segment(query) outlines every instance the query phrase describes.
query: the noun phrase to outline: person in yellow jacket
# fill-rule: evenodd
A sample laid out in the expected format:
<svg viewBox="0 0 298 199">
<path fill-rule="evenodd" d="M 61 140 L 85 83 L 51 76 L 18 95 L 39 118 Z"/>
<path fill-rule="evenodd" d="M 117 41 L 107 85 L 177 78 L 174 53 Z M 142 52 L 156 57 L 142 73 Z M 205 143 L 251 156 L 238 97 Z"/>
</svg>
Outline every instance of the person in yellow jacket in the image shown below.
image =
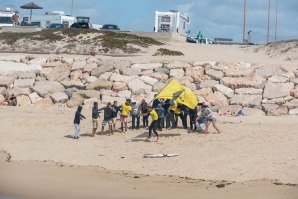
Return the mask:
<svg viewBox="0 0 298 199">
<path fill-rule="evenodd" d="M 125 127 L 125 133 L 127 133 L 127 127 L 128 121 L 128 117 L 132 109 L 131 104 L 131 100 L 129 99 L 127 99 L 126 102 L 121 104 L 121 113 L 120 118 L 121 126 L 122 134 L 124 131 L 123 127 Z"/>
<path fill-rule="evenodd" d="M 148 107 L 149 113 L 151 115 L 152 121 L 149 127 L 149 135 L 147 139 L 150 139 L 151 138 L 152 130 L 157 137 L 157 141 L 156 139 L 157 142 L 159 140 L 159 136 L 157 130 L 156 132 L 158 125 L 158 114 L 155 109 L 151 108 L 153 107 Z"/>
</svg>

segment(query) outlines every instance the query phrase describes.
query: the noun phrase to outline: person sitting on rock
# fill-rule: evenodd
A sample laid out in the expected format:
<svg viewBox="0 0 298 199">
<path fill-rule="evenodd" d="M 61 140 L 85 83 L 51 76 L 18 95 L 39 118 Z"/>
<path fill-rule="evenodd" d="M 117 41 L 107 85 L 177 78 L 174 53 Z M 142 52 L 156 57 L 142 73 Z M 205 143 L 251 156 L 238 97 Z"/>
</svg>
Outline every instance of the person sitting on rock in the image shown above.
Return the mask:
<svg viewBox="0 0 298 199">
<path fill-rule="evenodd" d="M 8 95 L 5 101 L 8 106 L 17 106 L 17 99 L 13 93 L 10 98 Z"/>
</svg>

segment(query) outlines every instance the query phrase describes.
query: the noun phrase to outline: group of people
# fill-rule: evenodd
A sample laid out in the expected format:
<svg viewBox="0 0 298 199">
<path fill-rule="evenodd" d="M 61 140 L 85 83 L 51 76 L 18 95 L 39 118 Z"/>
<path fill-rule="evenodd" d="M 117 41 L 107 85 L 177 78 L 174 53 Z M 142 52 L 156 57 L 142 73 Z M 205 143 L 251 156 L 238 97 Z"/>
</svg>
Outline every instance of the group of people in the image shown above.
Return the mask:
<svg viewBox="0 0 298 199">
<path fill-rule="evenodd" d="M 205 103 L 199 103 L 193 110 L 182 104 L 178 104 L 175 100 L 165 99 L 156 99 L 155 97 L 151 106 L 144 100 L 140 102 L 132 102 L 129 98 L 119 106 L 117 101 L 113 101 L 113 105 L 110 101 L 104 108 L 98 108 L 98 103 L 94 101 L 94 105 L 92 109 L 92 121 L 93 127 L 91 136 L 94 136 L 99 126 L 100 113 L 103 111 L 103 117 L 100 134 L 104 133 L 105 126 L 108 125 L 109 135 L 113 135 L 116 131 L 116 124 L 117 120 L 120 120 L 122 133 L 127 133 L 129 119 L 131 116 L 131 130 L 138 129 L 140 128 L 140 124 L 141 118 L 143 123 L 142 127 L 149 130 L 148 140 L 152 137 L 152 131 L 156 136 L 156 140 L 159 141 L 159 136 L 158 131 L 162 131 L 165 127 L 168 130 L 177 128 L 180 117 L 183 129 L 187 129 L 207 132 L 211 122 L 218 133 L 222 133 L 216 125 L 216 120 L 211 109 Z M 75 129 L 74 139 L 78 139 L 80 130 L 80 120 L 87 118 L 81 114 L 82 106 L 78 106 L 74 119 Z M 151 122 L 149 126 L 149 118 L 151 115 Z"/>
<path fill-rule="evenodd" d="M 7 94 L 6 93 L 4 102 L 0 102 L 0 105 L 7 106 L 17 106 L 17 99 L 15 95 L 13 93 L 11 96 Z"/>
</svg>

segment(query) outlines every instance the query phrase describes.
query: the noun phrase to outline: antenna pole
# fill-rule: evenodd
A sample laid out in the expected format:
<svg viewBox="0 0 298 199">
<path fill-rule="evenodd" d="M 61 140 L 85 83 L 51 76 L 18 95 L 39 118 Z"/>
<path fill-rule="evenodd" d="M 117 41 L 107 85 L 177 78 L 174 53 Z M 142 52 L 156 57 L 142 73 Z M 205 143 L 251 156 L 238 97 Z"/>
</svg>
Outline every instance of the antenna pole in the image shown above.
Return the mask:
<svg viewBox="0 0 298 199">
<path fill-rule="evenodd" d="M 275 43 L 277 40 L 277 32 L 278 18 L 278 0 L 276 0 L 276 16 L 275 29 Z"/>
<path fill-rule="evenodd" d="M 245 39 L 246 29 L 246 0 L 244 0 L 244 17 L 243 32 L 243 43 L 245 43 Z"/>
<path fill-rule="evenodd" d="M 271 0 L 269 0 L 268 15 L 268 24 L 267 39 L 267 45 L 269 43 L 270 31 L 270 16 L 271 4 Z"/>
</svg>

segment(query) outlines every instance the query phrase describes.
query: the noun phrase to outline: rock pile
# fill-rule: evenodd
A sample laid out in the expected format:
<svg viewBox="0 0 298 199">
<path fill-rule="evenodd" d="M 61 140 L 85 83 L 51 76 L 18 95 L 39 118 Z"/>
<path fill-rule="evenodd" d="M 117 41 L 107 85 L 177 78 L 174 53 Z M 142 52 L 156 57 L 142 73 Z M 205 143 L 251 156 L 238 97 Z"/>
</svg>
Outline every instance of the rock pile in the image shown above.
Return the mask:
<svg viewBox="0 0 298 199">
<path fill-rule="evenodd" d="M 246 113 L 260 115 L 298 115 L 298 67 L 276 66 L 243 63 L 228 63 L 203 61 L 190 63 L 175 61 L 171 62 L 167 61 L 152 63 L 131 62 L 127 60 L 100 60 L 93 57 L 85 59 L 68 59 L 58 56 L 54 56 L 47 59 L 31 59 L 27 62 L 25 57 L 20 62 L 0 61 L 0 100 L 4 101 L 4 95 L 13 93 L 17 96 L 18 104 L 22 106 L 34 105 L 39 106 L 50 106 L 57 103 L 65 103 L 69 107 L 75 107 L 82 103 L 91 104 L 95 101 L 104 104 L 115 100 L 121 102 L 128 98 L 135 100 L 140 100 L 144 99 L 150 102 L 155 94 L 164 87 L 170 78 L 174 78 L 191 89 L 202 99 L 207 100 L 215 111 L 224 112 L 228 110 L 233 111 L 240 109 L 241 105 L 246 107 Z"/>
</svg>

